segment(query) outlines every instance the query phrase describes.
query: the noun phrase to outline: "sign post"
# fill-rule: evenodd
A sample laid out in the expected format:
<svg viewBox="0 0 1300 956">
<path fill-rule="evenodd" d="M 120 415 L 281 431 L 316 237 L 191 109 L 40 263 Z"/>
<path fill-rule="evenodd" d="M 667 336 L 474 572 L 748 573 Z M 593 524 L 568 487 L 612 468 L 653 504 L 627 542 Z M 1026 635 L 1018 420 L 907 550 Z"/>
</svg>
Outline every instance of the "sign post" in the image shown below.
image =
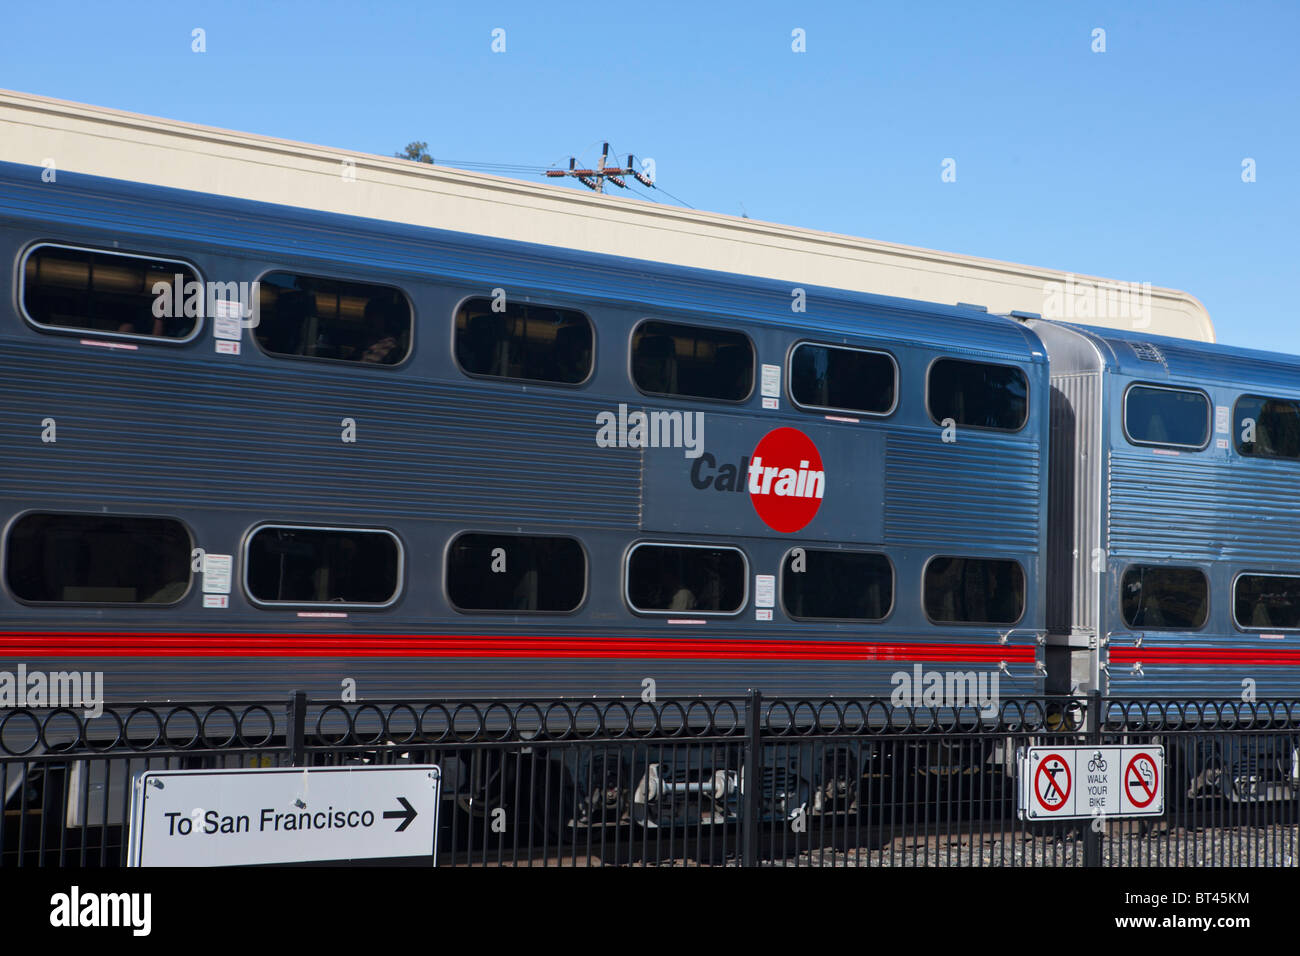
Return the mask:
<svg viewBox="0 0 1300 956">
<path fill-rule="evenodd" d="M 313 768 L 288 768 L 144 772 L 137 776 L 133 790 L 128 866 L 223 866 L 411 858 L 436 859 L 437 816 L 441 781 L 439 768 L 433 764 Z"/>
</svg>

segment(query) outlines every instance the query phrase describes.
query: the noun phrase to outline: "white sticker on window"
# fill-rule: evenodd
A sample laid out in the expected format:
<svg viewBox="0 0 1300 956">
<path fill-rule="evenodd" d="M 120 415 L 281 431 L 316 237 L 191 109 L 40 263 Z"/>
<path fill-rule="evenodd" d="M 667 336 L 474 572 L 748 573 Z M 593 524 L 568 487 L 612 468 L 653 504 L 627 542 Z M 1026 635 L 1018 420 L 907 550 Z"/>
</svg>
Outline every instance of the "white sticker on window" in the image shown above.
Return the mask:
<svg viewBox="0 0 1300 956">
<path fill-rule="evenodd" d="M 770 608 L 775 606 L 775 575 L 755 575 L 755 603 L 757 608 Z"/>
<path fill-rule="evenodd" d="M 203 593 L 208 594 L 229 594 L 231 590 L 231 583 L 233 560 L 231 555 L 221 555 L 208 553 L 204 556 L 203 565 Z"/>
<path fill-rule="evenodd" d="M 1229 434 L 1229 408 L 1226 406 L 1216 406 L 1215 411 L 1215 429 L 1217 434 Z"/>
<path fill-rule="evenodd" d="M 764 364 L 761 370 L 761 396 L 766 397 L 780 397 L 780 366 Z"/>
</svg>

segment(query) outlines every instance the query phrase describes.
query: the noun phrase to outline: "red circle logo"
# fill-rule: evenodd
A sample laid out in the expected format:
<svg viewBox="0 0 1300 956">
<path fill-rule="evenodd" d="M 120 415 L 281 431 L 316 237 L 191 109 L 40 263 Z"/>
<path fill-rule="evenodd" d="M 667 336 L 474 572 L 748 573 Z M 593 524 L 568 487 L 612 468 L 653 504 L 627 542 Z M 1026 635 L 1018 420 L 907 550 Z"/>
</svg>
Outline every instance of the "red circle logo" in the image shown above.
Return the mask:
<svg viewBox="0 0 1300 956">
<path fill-rule="evenodd" d="M 752 455 L 747 479 L 750 498 L 760 519 L 773 530 L 784 533 L 797 532 L 809 524 L 816 515 L 825 493 L 826 477 L 818 449 L 810 438 L 794 427 L 782 427 L 769 432 L 759 441 Z"/>
</svg>

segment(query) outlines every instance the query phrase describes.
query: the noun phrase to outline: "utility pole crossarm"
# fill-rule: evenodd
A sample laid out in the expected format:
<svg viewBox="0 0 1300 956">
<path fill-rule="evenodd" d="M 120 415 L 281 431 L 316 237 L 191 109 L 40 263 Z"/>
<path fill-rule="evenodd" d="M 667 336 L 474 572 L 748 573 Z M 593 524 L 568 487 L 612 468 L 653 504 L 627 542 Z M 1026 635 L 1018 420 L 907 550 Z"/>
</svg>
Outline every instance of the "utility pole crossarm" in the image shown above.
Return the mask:
<svg viewBox="0 0 1300 956">
<path fill-rule="evenodd" d="M 581 169 L 575 168 L 576 160 L 571 156 L 568 170 L 546 170 L 544 175 L 550 178 L 572 177 L 597 193 L 603 193 L 603 183 L 608 181 L 624 189 L 628 188 L 624 177 L 632 176 L 643 185 L 653 188 L 654 182 L 642 174 L 634 165 L 634 156 L 629 153 L 626 166 L 622 167 L 608 165 L 609 144 L 605 142 L 598 167 L 594 169 L 586 168 Z"/>
</svg>

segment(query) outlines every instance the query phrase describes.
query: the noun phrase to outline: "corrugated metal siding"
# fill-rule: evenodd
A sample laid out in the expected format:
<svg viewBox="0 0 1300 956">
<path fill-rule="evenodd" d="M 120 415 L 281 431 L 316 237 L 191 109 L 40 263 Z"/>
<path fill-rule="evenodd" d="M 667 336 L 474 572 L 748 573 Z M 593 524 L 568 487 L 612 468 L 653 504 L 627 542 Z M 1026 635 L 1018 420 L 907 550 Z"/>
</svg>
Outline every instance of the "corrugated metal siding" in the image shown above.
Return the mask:
<svg viewBox="0 0 1300 956">
<path fill-rule="evenodd" d="M 337 370 L 289 360 L 269 370 L 241 365 L 238 376 L 155 351 L 128 354 L 87 349 L 70 352 L 63 341 L 44 347 L 9 341 L 0 356 L 0 442 L 6 453 L 0 469 L 0 497 L 19 499 L 90 495 L 106 503 L 132 503 L 153 509 L 219 505 L 263 512 L 316 510 L 343 519 L 406 517 L 635 529 L 639 520 L 642 463 L 636 449 L 606 449 L 593 455 L 596 410 L 605 404 L 573 395 L 561 406 L 544 395 L 472 382 L 456 385 L 385 373 L 338 375 Z M 57 420 L 58 443 L 42 444 L 40 422 L 47 417 Z M 341 420 L 356 420 L 357 442 L 343 444 Z"/>
<path fill-rule="evenodd" d="M 1048 534 L 1048 574 L 1047 617 L 1049 630 L 1068 634 L 1072 629 L 1095 630 L 1098 575 L 1093 569 L 1092 556 L 1100 544 L 1099 494 L 1101 441 L 1098 416 L 1100 380 L 1099 372 L 1052 376 L 1050 475 Z"/>
<path fill-rule="evenodd" d="M 1222 557 L 1246 560 L 1293 563 L 1300 534 L 1300 511 L 1296 507 L 1297 478 L 1283 469 L 1252 467 L 1227 467 L 1221 459 L 1168 458 L 1157 455 L 1116 451 L 1111 457 L 1111 552 L 1118 556 L 1165 555 L 1211 560 Z"/>
<path fill-rule="evenodd" d="M 1041 457 L 1038 445 L 1019 439 L 1003 438 L 969 430 L 958 433 L 958 441 L 948 444 L 941 442 L 938 427 L 923 434 L 891 432 L 886 436 L 885 543 L 968 547 L 979 553 L 990 551 L 1035 551 L 1039 546 L 1041 493 Z"/>
</svg>

